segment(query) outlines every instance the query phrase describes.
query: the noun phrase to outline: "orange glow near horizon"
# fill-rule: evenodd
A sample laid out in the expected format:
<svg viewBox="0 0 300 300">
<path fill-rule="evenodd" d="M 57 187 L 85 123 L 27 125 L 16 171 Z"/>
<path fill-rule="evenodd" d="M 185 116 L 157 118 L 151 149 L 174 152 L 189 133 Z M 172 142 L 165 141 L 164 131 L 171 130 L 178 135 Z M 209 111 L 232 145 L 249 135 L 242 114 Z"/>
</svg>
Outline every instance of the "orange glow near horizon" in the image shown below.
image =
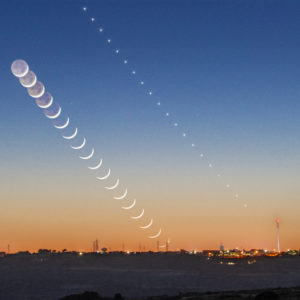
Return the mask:
<svg viewBox="0 0 300 300">
<path fill-rule="evenodd" d="M 185 201 L 180 201 L 185 197 L 191 199 L 196 198 L 187 192 L 185 196 L 179 193 L 180 189 L 169 191 L 170 195 L 163 191 L 163 203 L 155 192 L 150 192 L 149 196 L 131 212 L 122 210 L 118 201 L 112 199 L 111 194 L 105 191 L 95 183 L 81 181 L 75 186 L 67 178 L 67 174 L 56 174 L 55 183 L 51 174 L 45 174 L 44 178 L 39 179 L 39 174 L 32 178 L 28 176 L 24 178 L 22 182 L 7 181 L 6 189 L 2 191 L 2 214 L 0 230 L 1 241 L 0 251 L 6 251 L 8 243 L 12 252 L 28 250 L 34 252 L 41 248 L 61 250 L 65 249 L 79 251 L 92 251 L 92 240 L 98 239 L 100 248 L 105 247 L 111 250 L 122 250 L 124 243 L 126 250 L 137 251 L 140 245 L 147 250 L 157 251 L 157 240 L 151 240 L 146 237 L 156 233 L 161 226 L 163 233 L 158 239 L 162 245 L 170 238 L 169 250 L 176 250 L 185 249 L 189 251 L 209 249 L 218 249 L 222 241 L 226 249 L 232 249 L 238 247 L 242 249 L 276 249 L 276 226 L 274 222 L 275 217 L 269 207 L 268 202 L 254 202 L 246 210 L 228 201 L 228 196 L 224 195 L 224 203 L 214 201 L 223 193 L 216 190 L 195 197 L 207 201 L 191 201 L 187 206 Z M 300 249 L 300 238 L 297 231 L 300 225 L 297 211 L 288 206 L 281 206 L 281 212 L 281 233 L 280 240 L 282 249 Z M 140 220 L 132 220 L 129 216 L 136 215 L 142 208 L 148 213 Z M 153 215 L 155 215 L 153 225 L 148 229 L 143 230 L 137 227 L 147 224 Z M 52 180 L 53 189 L 46 188 L 45 183 Z M 128 204 L 131 200 L 131 196 L 122 202 L 122 205 Z M 18 190 L 13 186 L 18 183 Z M 63 186 L 59 181 L 64 181 Z"/>
</svg>

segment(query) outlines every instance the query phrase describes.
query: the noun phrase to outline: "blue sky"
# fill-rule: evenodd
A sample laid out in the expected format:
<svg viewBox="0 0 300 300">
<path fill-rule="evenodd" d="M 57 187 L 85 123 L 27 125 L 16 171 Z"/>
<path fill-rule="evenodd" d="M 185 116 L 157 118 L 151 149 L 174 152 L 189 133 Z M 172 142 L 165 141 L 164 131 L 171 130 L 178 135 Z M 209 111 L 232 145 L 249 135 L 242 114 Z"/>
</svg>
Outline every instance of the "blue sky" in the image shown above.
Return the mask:
<svg viewBox="0 0 300 300">
<path fill-rule="evenodd" d="M 203 193 L 209 203 L 216 203 L 207 209 L 217 210 L 226 202 L 235 205 L 232 195 L 237 192 L 244 196 L 238 207 L 247 202 L 250 210 L 245 218 L 246 223 L 254 215 L 269 222 L 278 215 L 295 220 L 293 212 L 299 193 L 298 183 L 299 173 L 300 58 L 299 18 L 300 6 L 299 1 L 185 1 L 181 0 L 145 1 L 44 1 L 3 1 L 0 14 L 3 26 L 0 30 L 2 66 L 0 70 L 2 93 L 0 104 L 1 133 L 0 160 L 2 166 L 3 198 L 9 194 L 12 181 L 16 186 L 23 185 L 19 178 L 26 176 L 28 190 L 34 191 L 37 178 L 46 177 L 55 188 L 60 181 L 57 177 L 66 178 L 71 186 L 80 182 L 82 191 L 90 189 L 91 176 L 82 171 L 83 167 L 52 126 L 10 72 L 11 62 L 17 58 L 25 59 L 73 122 L 106 160 L 108 165 L 142 198 L 148 198 L 147 202 L 153 213 L 164 219 L 167 227 L 169 223 L 165 210 L 175 201 L 176 205 L 172 217 L 181 209 L 182 196 L 191 199 L 184 202 L 196 208 Z M 265 209 L 260 217 L 258 203 L 264 202 Z M 232 191 L 223 190 L 227 181 L 234 187 Z M 224 173 L 224 179 L 215 179 L 218 172 Z M 202 160 L 198 155 L 203 152 L 209 158 Z M 87 6 L 87 13 L 82 12 L 82 6 Z M 192 212 L 187 208 L 185 213 L 188 217 Z M 181 136 L 182 132 L 188 133 L 186 139 Z M 104 31 L 99 34 L 98 27 L 103 27 Z M 120 49 L 119 55 L 114 53 L 114 49 Z M 178 128 L 174 128 L 173 122 L 178 122 Z M 152 96 L 146 95 L 149 90 L 153 92 Z M 140 80 L 145 82 L 144 87 L 139 84 Z M 213 170 L 207 167 L 211 161 Z M 107 37 L 113 41 L 108 45 Z M 96 22 L 89 22 L 92 16 Z M 136 76 L 130 73 L 136 69 Z M 164 117 L 167 111 L 171 117 Z M 129 64 L 122 63 L 125 58 Z"/>
</svg>

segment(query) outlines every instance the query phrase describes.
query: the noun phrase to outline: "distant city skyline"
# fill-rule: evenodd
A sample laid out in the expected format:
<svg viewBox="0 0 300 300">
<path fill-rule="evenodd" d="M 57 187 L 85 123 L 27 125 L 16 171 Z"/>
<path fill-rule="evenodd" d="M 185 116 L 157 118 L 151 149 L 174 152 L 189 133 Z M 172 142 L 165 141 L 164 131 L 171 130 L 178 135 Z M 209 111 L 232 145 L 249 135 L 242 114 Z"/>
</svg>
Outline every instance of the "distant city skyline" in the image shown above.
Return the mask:
<svg viewBox="0 0 300 300">
<path fill-rule="evenodd" d="M 65 252 L 92 253 L 103 253 L 120 252 L 127 253 L 144 252 L 142 253 L 151 252 L 180 252 L 185 251 L 191 254 L 197 254 L 204 253 L 207 251 L 221 252 L 238 251 L 245 251 L 260 250 L 264 252 L 262 253 L 287 253 L 293 251 L 297 251 L 298 254 L 300 254 L 300 249 L 296 248 L 290 248 L 284 249 L 278 252 L 276 248 L 268 249 L 260 247 L 254 248 L 242 248 L 238 247 L 232 248 L 226 248 L 226 247 L 218 249 L 218 247 L 208 248 L 199 249 L 199 248 L 192 249 L 178 248 L 172 248 L 169 244 L 168 248 L 164 247 L 163 248 L 159 247 L 159 241 L 152 247 L 147 247 L 141 243 L 133 247 L 125 247 L 121 246 L 116 248 L 112 248 L 106 244 L 100 245 L 98 249 L 95 244 L 96 240 L 91 247 L 81 247 L 77 249 L 55 248 L 47 248 L 39 247 L 35 249 L 14 249 L 14 251 L 10 251 L 10 248 L 0 249 L 0 253 L 12 254 L 16 254 L 22 252 L 38 253 L 40 251 L 55 251 L 52 253 Z"/>
<path fill-rule="evenodd" d="M 161 241 L 169 241 L 171 249 L 218 249 L 221 240 L 227 248 L 300 249 L 299 187 L 300 133 L 300 62 L 299 17 L 300 3 L 294 0 L 288 2 L 251 0 L 210 1 L 182 0 L 150 1 L 79 1 L 74 3 L 48 0 L 41 2 L 33 0 L 22 2 L 13 0 L 2 4 L 2 20 L 5 25 L 0 31 L 3 44 L 0 50 L 3 67 L 0 71 L 2 94 L 0 105 L 1 158 L 0 193 L 1 204 L 0 251 L 4 251 L 10 243 L 11 251 L 34 250 L 38 248 L 87 250 L 96 237 L 112 249 L 121 249 L 124 242 L 128 248 L 136 248 L 140 244 L 149 249 L 157 249 L 157 242 L 145 238 L 163 228 Z M 79 137 L 86 136 L 88 145 L 95 145 L 96 158 L 103 157 L 103 169 L 92 174 L 84 161 L 78 161 L 78 154 L 73 151 L 10 72 L 11 63 L 18 58 L 25 59 L 71 118 L 72 125 L 80 128 Z M 128 187 L 128 198 L 118 202 L 104 186 L 113 186 L 120 177 L 120 190 Z M 104 184 L 94 177 L 103 176 L 109 167 L 113 176 Z M 146 225 L 152 217 L 154 221 L 151 231 L 138 228 Z M 280 243 L 274 222 L 276 218 L 280 219 Z M 135 198 L 138 202 L 132 211 L 120 208 L 129 206 Z M 145 219 L 130 219 L 138 214 L 145 208 Z"/>
</svg>

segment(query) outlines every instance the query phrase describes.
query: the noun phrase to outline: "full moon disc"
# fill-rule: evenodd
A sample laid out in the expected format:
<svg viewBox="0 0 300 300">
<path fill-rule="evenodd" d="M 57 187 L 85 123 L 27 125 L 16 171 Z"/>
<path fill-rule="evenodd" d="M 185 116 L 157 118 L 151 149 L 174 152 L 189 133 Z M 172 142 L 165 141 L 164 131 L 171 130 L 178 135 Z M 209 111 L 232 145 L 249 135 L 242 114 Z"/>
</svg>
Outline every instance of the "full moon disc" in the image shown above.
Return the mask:
<svg viewBox="0 0 300 300">
<path fill-rule="evenodd" d="M 25 76 L 28 72 L 29 71 L 29 67 L 27 63 L 23 60 L 16 60 L 12 63 L 11 68 L 11 70 L 13 74 L 17 77 L 21 77 Z"/>
<path fill-rule="evenodd" d="M 42 96 L 43 95 L 45 91 L 45 87 L 44 86 L 41 82 L 37 81 L 33 86 L 27 89 L 30 96 L 34 98 L 38 98 Z"/>
<path fill-rule="evenodd" d="M 29 70 L 26 75 L 20 78 L 19 79 L 20 82 L 22 86 L 28 88 L 33 86 L 33 84 L 34 86 L 37 80 L 37 78 L 35 74 L 35 73 L 30 70 Z"/>
<path fill-rule="evenodd" d="M 53 98 L 51 94 L 50 93 L 46 91 L 41 97 L 35 99 L 36 104 L 41 108 L 47 108 L 51 106 L 53 102 Z"/>
</svg>

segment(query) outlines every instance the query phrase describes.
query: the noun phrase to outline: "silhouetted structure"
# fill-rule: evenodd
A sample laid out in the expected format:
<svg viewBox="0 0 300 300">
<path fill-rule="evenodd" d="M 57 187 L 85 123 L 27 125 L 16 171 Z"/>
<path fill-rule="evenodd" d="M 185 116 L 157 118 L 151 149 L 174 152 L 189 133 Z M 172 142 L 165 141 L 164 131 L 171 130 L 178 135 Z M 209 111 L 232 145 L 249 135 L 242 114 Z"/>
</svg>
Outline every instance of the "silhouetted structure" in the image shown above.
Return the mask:
<svg viewBox="0 0 300 300">
<path fill-rule="evenodd" d="M 93 242 L 92 252 L 99 252 L 99 246 L 98 239 L 97 239 L 94 241 Z"/>
<path fill-rule="evenodd" d="M 277 231 L 277 252 L 280 253 L 280 219 L 278 218 L 276 218 L 275 223 L 276 223 Z"/>
</svg>

